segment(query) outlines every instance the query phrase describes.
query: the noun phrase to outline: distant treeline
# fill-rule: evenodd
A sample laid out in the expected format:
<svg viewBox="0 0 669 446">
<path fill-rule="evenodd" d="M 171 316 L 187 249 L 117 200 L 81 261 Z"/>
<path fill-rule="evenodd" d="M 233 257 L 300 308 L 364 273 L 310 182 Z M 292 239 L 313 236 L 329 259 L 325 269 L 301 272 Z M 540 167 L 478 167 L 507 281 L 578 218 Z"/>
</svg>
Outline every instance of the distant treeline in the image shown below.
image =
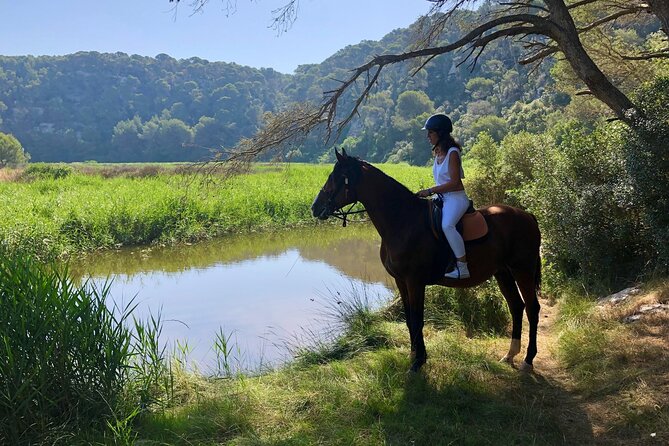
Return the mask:
<svg viewBox="0 0 669 446">
<path fill-rule="evenodd" d="M 110 162 L 199 160 L 208 157 L 212 150 L 233 146 L 241 138 L 250 136 L 262 125 L 264 113 L 278 111 L 297 101 L 321 101 L 323 93 L 347 75 L 347 71 L 378 54 L 402 52 L 410 47 L 413 29 L 397 29 L 378 41 L 366 41 L 343 49 L 321 63 L 300 66 L 292 76 L 270 69 L 256 69 L 228 63 L 212 62 L 197 58 L 178 60 L 162 53 L 154 58 L 121 53 L 107 54 L 84 52 L 63 56 L 44 56 L 0 57 L 0 132 L 14 134 L 34 161 L 78 161 L 93 160 Z M 463 55 L 443 55 L 414 77 L 408 64 L 388 69 L 371 98 L 361 109 L 361 117 L 347 131 L 345 144 L 355 153 L 374 161 L 405 161 L 423 165 L 429 155 L 419 130 L 426 115 L 441 107 L 461 123 L 457 131 L 461 138 L 471 139 L 483 129 L 500 138 L 509 130 L 542 130 L 542 118 L 548 110 L 569 100 L 568 96 L 554 92 L 547 64 L 530 76 L 527 69 L 516 64 L 521 47 L 511 41 L 492 44 L 472 71 L 467 63 L 460 65 Z M 329 151 L 314 136 L 290 154 L 296 161 L 315 161 Z M 451 41 L 461 31 L 453 28 L 443 38 Z"/>
</svg>

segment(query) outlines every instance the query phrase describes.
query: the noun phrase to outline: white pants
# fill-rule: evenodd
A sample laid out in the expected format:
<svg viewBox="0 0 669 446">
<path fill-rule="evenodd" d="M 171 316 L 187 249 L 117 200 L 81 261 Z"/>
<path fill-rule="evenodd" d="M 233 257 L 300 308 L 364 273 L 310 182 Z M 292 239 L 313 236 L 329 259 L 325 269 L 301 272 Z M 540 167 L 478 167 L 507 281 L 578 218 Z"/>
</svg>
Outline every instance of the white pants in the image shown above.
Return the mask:
<svg viewBox="0 0 669 446">
<path fill-rule="evenodd" d="M 457 231 L 455 226 L 465 213 L 469 205 L 469 199 L 465 191 L 459 191 L 444 193 L 442 196 L 444 202 L 442 212 L 442 229 L 456 258 L 460 258 L 465 256 L 465 246 L 462 237 Z"/>
</svg>

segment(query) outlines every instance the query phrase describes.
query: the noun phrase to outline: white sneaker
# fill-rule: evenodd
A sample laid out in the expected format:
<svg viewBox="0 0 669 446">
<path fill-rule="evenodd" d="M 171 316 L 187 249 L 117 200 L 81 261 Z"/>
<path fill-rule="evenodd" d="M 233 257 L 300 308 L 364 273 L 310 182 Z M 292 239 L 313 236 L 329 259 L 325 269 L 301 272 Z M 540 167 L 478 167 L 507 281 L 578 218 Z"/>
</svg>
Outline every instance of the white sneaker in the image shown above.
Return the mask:
<svg viewBox="0 0 669 446">
<path fill-rule="evenodd" d="M 465 279 L 470 277 L 470 274 L 468 270 L 468 266 L 466 262 L 462 262 L 458 261 L 455 268 L 451 271 L 446 273 L 444 277 L 452 279 Z"/>
</svg>

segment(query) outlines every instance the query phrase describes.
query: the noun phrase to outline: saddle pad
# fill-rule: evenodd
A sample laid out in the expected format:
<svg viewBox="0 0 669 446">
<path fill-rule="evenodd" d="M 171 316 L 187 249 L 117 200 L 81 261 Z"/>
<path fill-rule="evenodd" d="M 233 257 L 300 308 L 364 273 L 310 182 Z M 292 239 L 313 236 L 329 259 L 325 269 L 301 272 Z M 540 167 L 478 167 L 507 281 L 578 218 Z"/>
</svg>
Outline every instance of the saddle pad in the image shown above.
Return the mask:
<svg viewBox="0 0 669 446">
<path fill-rule="evenodd" d="M 488 227 L 485 219 L 480 212 L 476 211 L 476 212 L 464 214 L 461 220 L 463 225 L 462 234 L 464 242 L 478 239 L 486 235 L 488 231 Z"/>
</svg>

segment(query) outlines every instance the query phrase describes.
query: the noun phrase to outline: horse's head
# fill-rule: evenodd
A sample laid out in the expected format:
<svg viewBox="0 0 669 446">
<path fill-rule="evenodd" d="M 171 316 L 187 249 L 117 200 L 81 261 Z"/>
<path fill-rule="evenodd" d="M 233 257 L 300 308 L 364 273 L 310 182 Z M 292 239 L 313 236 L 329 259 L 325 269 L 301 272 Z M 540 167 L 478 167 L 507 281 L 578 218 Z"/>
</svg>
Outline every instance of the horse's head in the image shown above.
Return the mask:
<svg viewBox="0 0 669 446">
<path fill-rule="evenodd" d="M 362 169 L 362 162 L 358 158 L 348 156 L 343 148 L 341 154 L 335 149 L 337 160 L 332 171 L 324 185 L 315 199 L 311 208 L 314 217 L 324 220 L 346 205 L 357 202 L 357 188 Z"/>
</svg>

